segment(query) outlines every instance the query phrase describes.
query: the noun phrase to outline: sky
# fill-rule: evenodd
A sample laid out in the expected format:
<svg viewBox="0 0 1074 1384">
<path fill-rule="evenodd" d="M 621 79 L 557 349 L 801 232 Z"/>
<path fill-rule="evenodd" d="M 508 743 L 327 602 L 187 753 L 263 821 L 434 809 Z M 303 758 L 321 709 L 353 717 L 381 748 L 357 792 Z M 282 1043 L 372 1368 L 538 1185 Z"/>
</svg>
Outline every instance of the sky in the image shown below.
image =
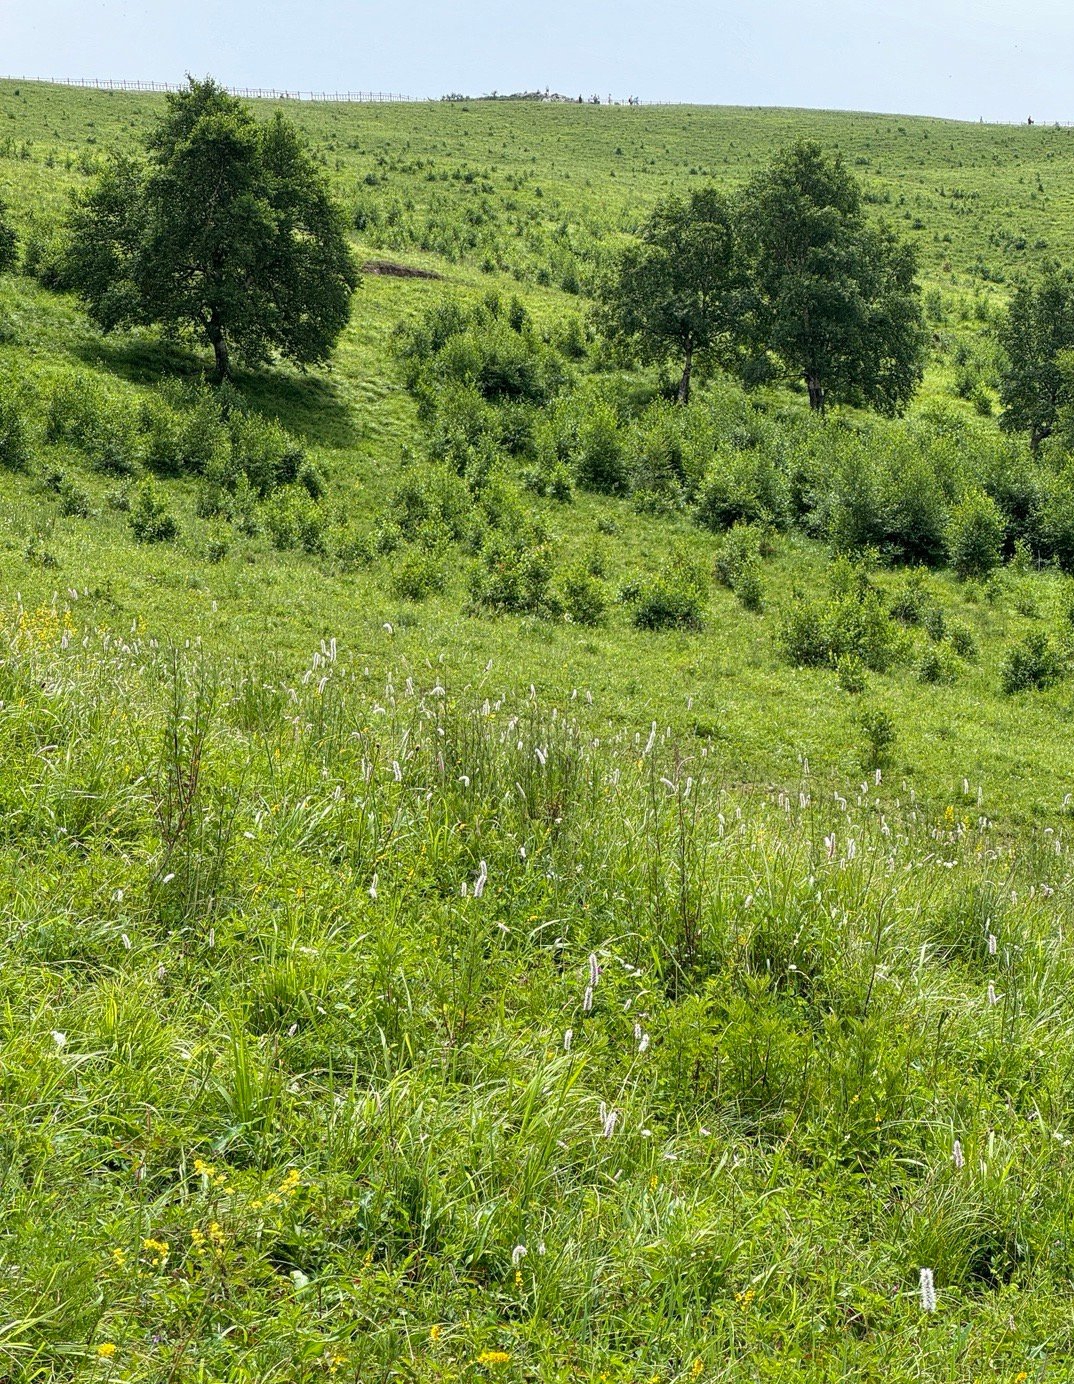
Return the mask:
<svg viewBox="0 0 1074 1384">
<path fill-rule="evenodd" d="M 1074 122 L 1074 4 L 1069 0 L 1035 0 L 1023 10 L 1004 0 L 785 0 L 479 0 L 129 0 L 0 0 L 0 75 L 181 81 L 186 73 L 214 76 L 226 85 L 304 90 L 382 90 L 422 98 L 457 92 L 469 95 L 536 89 L 654 101 L 868 110 L 986 120 Z"/>
</svg>

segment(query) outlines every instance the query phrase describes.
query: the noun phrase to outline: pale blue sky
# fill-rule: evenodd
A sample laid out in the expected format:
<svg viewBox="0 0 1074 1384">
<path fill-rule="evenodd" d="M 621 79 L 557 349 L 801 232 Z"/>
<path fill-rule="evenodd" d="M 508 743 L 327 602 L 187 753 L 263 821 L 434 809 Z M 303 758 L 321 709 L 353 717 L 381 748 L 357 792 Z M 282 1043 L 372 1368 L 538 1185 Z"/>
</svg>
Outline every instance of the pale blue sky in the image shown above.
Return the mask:
<svg viewBox="0 0 1074 1384">
<path fill-rule="evenodd" d="M 418 97 L 539 88 L 656 100 L 859 109 L 1007 120 L 1074 121 L 1074 4 L 1069 0 L 1037 0 L 1020 13 L 1010 0 L 832 0 L 812 5 L 792 0 L 558 0 L 521 4 L 506 0 L 391 0 L 181 0 L 0 0 L 0 69 L 5 75 L 182 79 L 183 73 L 212 74 L 224 83 L 307 89 L 385 89 Z"/>
</svg>

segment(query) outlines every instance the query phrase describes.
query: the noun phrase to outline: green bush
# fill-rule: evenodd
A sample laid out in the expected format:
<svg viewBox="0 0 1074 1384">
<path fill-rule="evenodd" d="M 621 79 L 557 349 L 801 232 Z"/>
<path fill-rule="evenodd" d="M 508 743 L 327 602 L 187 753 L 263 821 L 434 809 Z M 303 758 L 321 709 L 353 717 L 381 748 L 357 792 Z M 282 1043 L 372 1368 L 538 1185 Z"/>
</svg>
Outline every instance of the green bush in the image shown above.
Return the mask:
<svg viewBox="0 0 1074 1384">
<path fill-rule="evenodd" d="M 547 533 L 539 521 L 531 518 L 512 528 L 490 528 L 480 556 L 470 574 L 470 595 L 473 608 L 499 610 L 512 613 L 555 614 L 558 607 L 550 589 L 553 572 L 552 552 Z"/>
<path fill-rule="evenodd" d="M 566 614 L 573 622 L 589 626 L 604 624 L 609 603 L 608 587 L 601 577 L 590 570 L 584 562 L 576 562 L 567 567 L 562 573 L 560 579 L 561 599 Z"/>
<path fill-rule="evenodd" d="M 763 606 L 763 585 L 761 575 L 761 553 L 763 533 L 757 526 L 739 523 L 730 530 L 719 545 L 715 563 L 715 573 L 718 581 L 732 590 L 747 610 L 760 611 Z"/>
<path fill-rule="evenodd" d="M 443 553 L 411 546 L 393 566 L 391 588 L 395 595 L 408 600 L 421 601 L 445 588 L 447 577 Z"/>
<path fill-rule="evenodd" d="M 705 574 L 700 565 L 682 552 L 673 552 L 667 566 L 660 572 L 639 584 L 635 597 L 632 621 L 636 628 L 651 630 L 669 629 L 700 630 L 703 625 L 707 588 Z"/>
<path fill-rule="evenodd" d="M 578 444 L 575 459 L 575 473 L 578 484 L 584 489 L 609 494 L 625 493 L 629 488 L 629 477 L 624 444 L 615 410 L 606 402 L 598 402 L 590 410 L 578 428 Z"/>
<path fill-rule="evenodd" d="M 0 467 L 13 471 L 27 471 L 32 458 L 27 428 L 15 398 L 6 392 L 0 393 Z"/>
<path fill-rule="evenodd" d="M 1004 692 L 1009 695 L 1026 690 L 1042 690 L 1059 681 L 1066 674 L 1066 660 L 1045 632 L 1038 631 L 1029 634 L 1020 642 L 1008 650 L 1001 667 L 1001 685 Z"/>
<path fill-rule="evenodd" d="M 1004 519 L 994 499 L 979 488 L 974 488 L 967 493 L 951 512 L 948 526 L 947 539 L 949 559 L 956 574 L 961 580 L 986 578 L 1001 562 L 1005 528 Z"/>
<path fill-rule="evenodd" d="M 782 525 L 789 511 L 790 491 L 787 473 L 762 449 L 747 451 L 729 449 L 717 453 L 710 464 L 698 492 L 695 515 L 698 523 L 716 533 L 728 529 L 736 523 L 768 522 Z"/>
<path fill-rule="evenodd" d="M 136 540 L 143 543 L 174 541 L 178 534 L 178 523 L 150 481 L 145 481 L 138 487 L 131 504 L 128 519 L 129 526 Z"/>
<path fill-rule="evenodd" d="M 873 671 L 885 672 L 895 660 L 897 649 L 893 623 L 883 597 L 859 572 L 850 585 L 833 577 L 833 591 L 826 601 L 815 602 L 796 595 L 778 633 L 778 645 L 788 661 L 799 666 L 837 666 L 841 658 L 851 654 Z"/>
</svg>

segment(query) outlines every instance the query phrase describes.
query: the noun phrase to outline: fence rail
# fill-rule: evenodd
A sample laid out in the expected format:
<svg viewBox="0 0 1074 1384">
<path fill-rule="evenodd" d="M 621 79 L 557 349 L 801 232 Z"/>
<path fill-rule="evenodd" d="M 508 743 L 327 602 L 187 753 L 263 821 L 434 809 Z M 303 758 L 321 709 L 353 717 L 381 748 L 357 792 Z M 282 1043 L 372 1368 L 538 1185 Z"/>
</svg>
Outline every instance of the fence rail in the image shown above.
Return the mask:
<svg viewBox="0 0 1074 1384">
<path fill-rule="evenodd" d="M 227 86 L 227 90 L 236 96 L 245 98 L 313 102 L 364 103 L 410 102 L 413 98 L 398 93 L 365 91 L 298 91 Z M 129 81 L 116 79 L 8 77 L 4 80 L 92 89 L 106 91 L 141 92 L 173 92 L 185 89 L 185 84 L 145 81 Z"/>
</svg>

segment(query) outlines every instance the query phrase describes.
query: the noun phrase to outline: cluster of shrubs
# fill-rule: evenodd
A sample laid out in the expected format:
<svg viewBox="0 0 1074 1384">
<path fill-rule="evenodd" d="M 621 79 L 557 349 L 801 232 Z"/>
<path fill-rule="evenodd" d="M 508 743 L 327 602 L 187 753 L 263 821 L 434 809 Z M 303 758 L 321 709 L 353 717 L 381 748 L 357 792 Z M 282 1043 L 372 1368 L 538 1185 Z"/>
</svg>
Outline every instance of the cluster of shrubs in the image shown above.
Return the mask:
<svg viewBox="0 0 1074 1384">
<path fill-rule="evenodd" d="M 575 489 L 628 497 L 639 512 L 688 515 L 709 531 L 722 533 L 739 524 L 798 529 L 848 555 L 874 550 L 890 563 L 931 566 L 950 564 L 962 579 L 983 579 L 1011 555 L 1020 540 L 1039 558 L 1074 572 L 1074 470 L 1061 452 L 1033 457 L 1024 444 L 943 405 L 932 405 L 910 420 L 853 417 L 819 418 L 716 381 L 687 408 L 671 403 L 656 383 L 642 384 L 614 372 L 577 372 L 561 344 L 538 333 L 522 304 L 490 295 L 473 309 L 447 299 L 401 331 L 396 344 L 406 381 L 418 399 L 431 454 L 468 479 L 489 472 L 507 457 L 517 462 L 523 483 L 535 493 L 569 502 Z"/>
<path fill-rule="evenodd" d="M 108 502 L 127 513 L 132 534 L 142 542 L 171 541 L 180 528 L 156 479 L 186 477 L 196 481 L 194 508 L 200 518 L 219 521 L 250 534 L 265 531 L 277 548 L 299 547 L 313 553 L 325 552 L 324 479 L 301 447 L 278 423 L 253 413 L 239 394 L 226 386 L 217 390 L 172 381 L 135 399 L 129 392 L 110 390 L 88 374 L 68 370 L 50 382 L 0 392 L 0 466 L 29 472 L 39 443 L 49 446 L 50 463 L 40 479 L 57 498 L 63 515 L 90 515 L 90 498 L 64 465 L 53 464 L 57 454 L 121 483 Z"/>
<path fill-rule="evenodd" d="M 877 585 L 866 563 L 840 558 L 831 564 L 828 593 L 821 599 L 811 599 L 796 591 L 779 630 L 778 641 L 782 654 L 797 666 L 834 667 L 844 690 L 853 693 L 864 691 L 868 671 L 881 673 L 917 657 L 917 674 L 924 683 L 954 682 L 962 664 L 976 660 L 978 650 L 972 631 L 962 624 L 948 622 L 921 568 L 904 572 L 890 594 Z M 923 653 L 909 631 L 918 627 L 926 637 Z"/>
</svg>

